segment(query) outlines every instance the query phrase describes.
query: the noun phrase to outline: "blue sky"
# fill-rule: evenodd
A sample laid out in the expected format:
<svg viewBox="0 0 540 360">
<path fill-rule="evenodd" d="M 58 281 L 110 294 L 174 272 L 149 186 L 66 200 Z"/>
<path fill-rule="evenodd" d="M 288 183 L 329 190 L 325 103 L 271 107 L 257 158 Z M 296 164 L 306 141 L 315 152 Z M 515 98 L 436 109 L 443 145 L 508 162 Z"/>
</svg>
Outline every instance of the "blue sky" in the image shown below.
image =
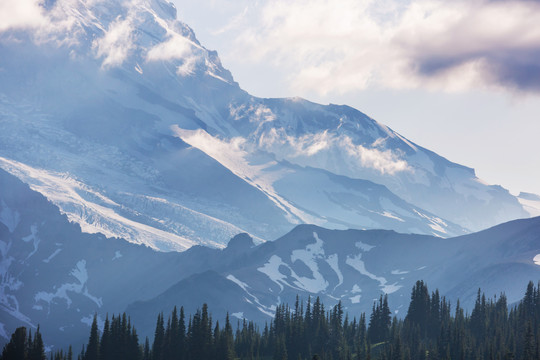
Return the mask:
<svg viewBox="0 0 540 360">
<path fill-rule="evenodd" d="M 540 193 L 540 25 L 540 2 L 529 0 L 500 1 L 474 0 L 437 1 L 351 0 L 275 0 L 271 1 L 243 0 L 174 0 L 178 10 L 178 17 L 192 27 L 201 43 L 207 48 L 217 50 L 225 67 L 229 69 L 242 88 L 256 96 L 267 97 L 299 96 L 316 102 L 346 104 L 357 108 L 417 143 L 451 160 L 476 169 L 477 175 L 489 183 L 502 185 L 515 193 L 522 191 Z"/>
</svg>

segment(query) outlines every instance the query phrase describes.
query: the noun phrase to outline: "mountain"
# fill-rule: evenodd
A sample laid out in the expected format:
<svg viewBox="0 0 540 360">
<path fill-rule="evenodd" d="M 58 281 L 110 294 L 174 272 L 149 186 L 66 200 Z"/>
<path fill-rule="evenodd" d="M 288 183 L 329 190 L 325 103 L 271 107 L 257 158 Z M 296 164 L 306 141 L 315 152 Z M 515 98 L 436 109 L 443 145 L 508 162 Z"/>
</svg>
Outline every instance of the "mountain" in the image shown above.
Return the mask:
<svg viewBox="0 0 540 360">
<path fill-rule="evenodd" d="M 209 303 L 215 319 L 223 319 L 227 310 L 234 319 L 250 319 L 262 324 L 270 319 L 277 305 L 286 302 L 293 304 L 297 294 L 306 302 L 309 296 L 319 296 L 330 307 L 340 300 L 353 317 L 363 311 L 370 312 L 373 301 L 383 294 L 388 294 L 390 306 L 397 316 L 403 316 L 408 305 L 411 287 L 418 278 L 427 281 L 433 291 L 437 287 L 453 304 L 458 296 L 464 308 L 471 310 L 479 286 L 490 296 L 504 291 L 510 302 L 520 299 L 528 281 L 538 279 L 540 275 L 540 218 L 513 221 L 481 232 L 448 239 L 425 235 L 401 234 L 387 230 L 331 230 L 312 225 L 300 225 L 277 240 L 256 245 L 253 238 L 246 234 L 240 234 L 231 239 L 225 249 L 194 246 L 183 252 L 161 252 L 120 239 L 85 233 L 52 203 L 11 174 L 0 169 L 0 345 L 4 344 L 17 326 L 36 327 L 39 323 L 47 346 L 64 347 L 71 343 L 75 349 L 87 340 L 89 327 L 95 313 L 101 323 L 108 314 L 128 312 L 142 339 L 152 334 L 158 312 L 170 312 L 173 306 L 184 306 L 187 313 L 194 313 L 203 302 Z"/>
<path fill-rule="evenodd" d="M 530 216 L 519 200 L 502 187 L 489 185 L 477 178 L 473 170 L 454 163 L 414 143 L 355 109 L 345 106 L 315 104 L 299 98 L 261 99 L 244 92 L 221 63 L 217 53 L 204 48 L 187 25 L 177 20 L 175 6 L 163 0 L 111 1 L 83 1 L 48 0 L 38 9 L 40 20 L 33 26 L 6 28 L 0 34 L 0 167 L 14 175 L 48 198 L 87 233 L 100 233 L 164 251 L 182 251 L 198 244 L 222 248 L 233 235 L 247 231 L 258 243 L 277 238 L 299 224 L 308 223 L 329 228 L 390 229 L 406 233 L 419 233 L 447 237 L 460 235 L 512 219 Z"/>
<path fill-rule="evenodd" d="M 182 280 L 154 299 L 135 302 L 126 309 L 148 331 L 154 330 L 152 324 L 160 311 L 170 311 L 175 305 L 182 304 L 191 312 L 201 303 L 193 303 L 192 299 L 207 302 L 219 319 L 225 318 L 225 309 L 239 319 L 255 320 L 261 324 L 270 320 L 276 305 L 283 303 L 294 304 L 298 295 L 304 302 L 310 297 L 319 296 L 326 305 L 334 306 L 339 300 L 351 315 L 357 316 L 362 312 L 371 313 L 373 303 L 383 294 L 388 294 L 390 307 L 399 318 L 405 316 L 410 300 L 410 291 L 418 279 L 425 280 L 433 292 L 436 287 L 454 306 L 459 298 L 462 307 L 469 311 L 473 308 L 479 287 L 490 297 L 505 293 L 510 304 L 516 302 L 523 296 L 527 282 L 540 278 L 540 249 L 538 245 L 540 238 L 540 217 L 506 223 L 474 234 L 448 239 L 422 235 L 401 234 L 385 230 L 330 230 L 311 225 L 300 225 L 280 239 L 253 247 L 246 247 L 244 255 L 232 266 L 204 274 L 204 282 L 197 279 L 202 275 L 194 275 Z M 227 279 L 230 292 L 240 293 L 234 302 L 229 300 L 230 295 L 221 297 Z"/>
<path fill-rule="evenodd" d="M 540 195 L 533 194 L 531 193 L 521 192 L 518 196 L 518 198 L 519 202 L 523 205 L 524 209 L 532 216 L 540 216 Z"/>
</svg>

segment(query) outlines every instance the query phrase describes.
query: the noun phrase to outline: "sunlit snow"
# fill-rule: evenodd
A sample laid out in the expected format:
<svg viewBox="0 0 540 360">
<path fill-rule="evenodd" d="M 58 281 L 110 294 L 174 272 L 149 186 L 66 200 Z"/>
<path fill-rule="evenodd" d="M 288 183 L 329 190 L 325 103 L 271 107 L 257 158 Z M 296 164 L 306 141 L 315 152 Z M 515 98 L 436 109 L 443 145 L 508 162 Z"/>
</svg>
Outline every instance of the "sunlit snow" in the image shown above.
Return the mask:
<svg viewBox="0 0 540 360">
<path fill-rule="evenodd" d="M 309 245 L 304 249 L 293 250 L 291 256 L 291 261 L 293 265 L 295 261 L 302 261 L 312 272 L 312 278 L 304 277 L 297 277 L 297 279 L 294 283 L 298 286 L 310 292 L 315 293 L 323 291 L 328 287 L 329 283 L 320 272 L 317 262 L 317 259 L 324 259 L 325 253 L 323 247 L 323 242 L 316 233 L 313 233 L 315 239 L 315 243 Z"/>
<path fill-rule="evenodd" d="M 90 294 L 87 287 L 86 283 L 88 279 L 88 273 L 86 267 L 86 260 L 79 260 L 77 263 L 75 268 L 69 274 L 77 279 L 78 283 L 65 283 L 56 288 L 56 292 L 39 291 L 34 297 L 35 302 L 38 303 L 42 301 L 46 302 L 50 306 L 51 302 L 57 298 L 65 300 L 68 308 L 72 305 L 72 300 L 69 295 L 70 292 L 83 295 L 84 296 L 95 302 L 98 307 L 102 307 L 102 300 Z"/>
<path fill-rule="evenodd" d="M 361 274 L 366 276 L 371 279 L 379 282 L 381 288 L 384 293 L 389 294 L 393 293 L 401 288 L 401 286 L 396 284 L 388 284 L 386 279 L 383 277 L 377 276 L 366 269 L 365 264 L 361 259 L 362 254 L 359 254 L 355 256 L 347 256 L 346 263 L 352 267 L 356 270 Z"/>
</svg>

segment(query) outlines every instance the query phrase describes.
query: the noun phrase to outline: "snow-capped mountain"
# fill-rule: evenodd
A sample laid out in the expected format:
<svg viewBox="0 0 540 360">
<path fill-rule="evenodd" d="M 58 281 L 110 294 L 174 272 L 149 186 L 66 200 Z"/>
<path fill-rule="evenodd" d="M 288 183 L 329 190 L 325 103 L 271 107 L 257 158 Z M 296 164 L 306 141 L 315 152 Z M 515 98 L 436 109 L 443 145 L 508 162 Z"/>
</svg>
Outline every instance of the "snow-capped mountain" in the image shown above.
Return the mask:
<svg viewBox="0 0 540 360">
<path fill-rule="evenodd" d="M 326 305 L 334 306 L 339 300 L 351 314 L 357 316 L 362 312 L 370 313 L 373 303 L 382 294 L 388 294 L 389 303 L 395 315 L 403 318 L 409 305 L 411 289 L 418 279 L 424 279 L 433 291 L 437 288 L 453 305 L 459 298 L 461 306 L 470 311 L 474 305 L 479 287 L 489 297 L 505 293 L 510 304 L 518 301 L 523 295 L 526 284 L 540 277 L 540 231 L 540 218 L 509 222 L 477 233 L 449 239 L 418 235 L 401 234 L 385 230 L 330 230 L 311 225 L 300 225 L 280 239 L 256 246 L 243 239 L 242 255 L 233 266 L 217 268 L 210 272 L 194 275 L 182 280 L 154 299 L 137 302 L 127 308 L 134 318 L 150 331 L 158 313 L 181 303 L 193 312 L 204 300 L 220 319 L 228 311 L 240 319 L 245 318 L 263 323 L 269 321 L 277 305 L 283 303 L 294 304 L 297 294 L 305 302 L 309 296 L 319 296 Z M 238 287 L 226 287 L 227 280 Z M 223 298 L 237 298 L 235 302 Z M 225 289 L 226 297 L 221 296 Z"/>
<path fill-rule="evenodd" d="M 89 326 L 95 312 L 101 321 L 109 314 L 127 311 L 138 330 L 142 340 L 153 331 L 157 314 L 170 312 L 174 306 L 184 306 L 188 313 L 193 313 L 203 303 L 208 303 L 215 319 L 223 319 L 227 310 L 235 318 L 245 318 L 262 324 L 270 319 L 276 306 L 285 302 L 293 304 L 298 294 L 305 302 L 309 296 L 319 296 L 328 307 L 340 300 L 353 317 L 362 311 L 370 312 L 373 300 L 384 293 L 388 293 L 391 309 L 399 316 L 404 316 L 410 297 L 410 290 L 416 280 L 424 279 L 433 291 L 437 287 L 453 304 L 458 296 L 466 309 L 471 309 L 479 286 L 490 296 L 504 291 L 511 302 L 520 298 L 528 281 L 540 277 L 540 218 L 513 221 L 478 233 L 450 239 L 424 235 L 402 234 L 386 230 L 330 230 L 312 225 L 300 225 L 280 239 L 256 245 L 248 234 L 237 235 L 222 249 L 194 246 L 183 252 L 160 252 L 119 239 L 84 233 L 52 204 L 17 178 L 0 169 L 0 345 L 4 344 L 17 326 L 36 327 L 39 323 L 46 343 L 51 346 L 64 347 L 71 343 L 75 349 L 88 339 Z"/>
<path fill-rule="evenodd" d="M 45 337 L 45 343 L 56 346 L 79 345 L 86 340 L 88 328 L 95 312 L 103 319 L 108 314 L 123 312 L 131 302 L 150 299 L 165 291 L 181 279 L 228 263 L 235 259 L 225 256 L 218 259 L 216 255 L 220 250 L 197 246 L 183 252 L 158 252 L 148 247 L 129 243 L 123 239 L 107 238 L 100 234 L 89 234 L 82 232 L 78 224 L 73 223 L 45 198 L 11 175 L 0 169 L 0 346 L 6 343 L 14 329 L 19 326 L 35 328 L 40 325 Z"/>
<path fill-rule="evenodd" d="M 523 205 L 524 209 L 531 215 L 529 216 L 540 216 L 540 195 L 538 195 L 530 193 L 521 192 L 518 196 L 518 198 L 519 202 Z"/>
<path fill-rule="evenodd" d="M 54 0 L 42 4 L 40 23 L 34 27 L 6 29 L 0 33 L 0 167 L 15 175 L 48 198 L 87 232 L 116 236 L 160 250 L 184 250 L 197 243 L 221 248 L 235 233 L 248 232 L 259 242 L 276 238 L 298 224 L 309 223 L 332 228 L 385 228 L 402 232 L 454 236 L 511 219 L 529 216 L 518 200 L 501 187 L 487 185 L 475 176 L 473 170 L 453 163 L 417 145 L 360 112 L 347 106 L 313 104 L 301 99 L 260 99 L 245 93 L 221 64 L 217 54 L 202 47 L 189 27 L 177 20 L 175 6 L 163 0 L 93 1 Z"/>
</svg>

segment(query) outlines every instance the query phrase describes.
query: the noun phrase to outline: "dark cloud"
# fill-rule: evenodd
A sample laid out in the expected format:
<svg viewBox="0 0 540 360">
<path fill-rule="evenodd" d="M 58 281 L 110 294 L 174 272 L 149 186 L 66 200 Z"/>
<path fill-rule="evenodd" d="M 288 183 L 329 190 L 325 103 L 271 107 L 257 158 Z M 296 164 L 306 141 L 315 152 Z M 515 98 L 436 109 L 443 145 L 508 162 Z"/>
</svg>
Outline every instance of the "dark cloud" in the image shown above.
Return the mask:
<svg viewBox="0 0 540 360">
<path fill-rule="evenodd" d="M 529 91 L 540 92 L 540 47 L 536 49 L 530 49 L 518 51 L 509 51 L 503 54 L 499 54 L 488 59 L 488 70 L 490 75 L 493 76 L 493 80 L 506 87 L 515 88 L 524 91 Z"/>
<path fill-rule="evenodd" d="M 477 52 L 451 56 L 431 55 L 422 54 L 414 66 L 414 70 L 422 77 L 435 77 L 465 64 L 480 61 L 483 81 L 489 84 L 526 92 L 540 92 L 540 46 L 536 47 L 517 49 L 498 49 L 482 52 Z"/>
</svg>

